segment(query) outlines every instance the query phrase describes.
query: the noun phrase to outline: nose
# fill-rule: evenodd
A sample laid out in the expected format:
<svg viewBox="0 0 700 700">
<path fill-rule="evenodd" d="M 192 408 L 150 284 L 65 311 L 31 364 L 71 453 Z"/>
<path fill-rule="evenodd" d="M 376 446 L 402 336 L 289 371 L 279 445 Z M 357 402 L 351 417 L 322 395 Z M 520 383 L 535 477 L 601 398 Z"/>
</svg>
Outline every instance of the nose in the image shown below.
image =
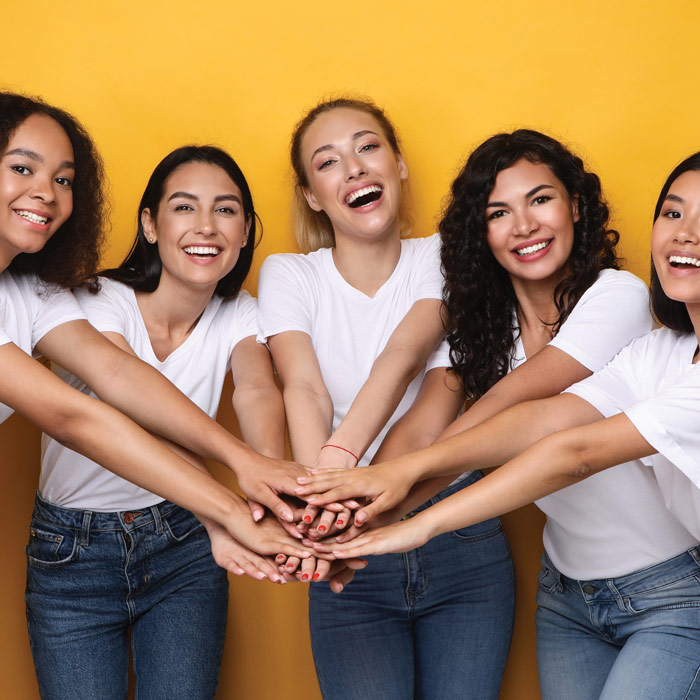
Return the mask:
<svg viewBox="0 0 700 700">
<path fill-rule="evenodd" d="M 674 236 L 674 240 L 679 243 L 688 243 L 697 244 L 700 240 L 700 216 L 695 217 L 688 217 L 683 220 L 683 225 L 676 230 Z"/>
<path fill-rule="evenodd" d="M 363 176 L 367 174 L 366 166 L 355 154 L 348 157 L 346 164 L 346 179 L 351 180 Z"/>
<path fill-rule="evenodd" d="M 213 212 L 210 211 L 200 210 L 197 221 L 196 232 L 206 235 L 213 235 L 217 231 Z"/>
<path fill-rule="evenodd" d="M 523 209 L 513 211 L 513 223 L 516 235 L 523 236 L 528 236 L 539 228 L 538 220 L 532 214 L 529 208 L 525 208 Z"/>
<path fill-rule="evenodd" d="M 37 174 L 34 179 L 30 196 L 45 203 L 50 203 L 54 202 L 56 193 L 55 190 L 56 184 L 52 176 Z"/>
</svg>

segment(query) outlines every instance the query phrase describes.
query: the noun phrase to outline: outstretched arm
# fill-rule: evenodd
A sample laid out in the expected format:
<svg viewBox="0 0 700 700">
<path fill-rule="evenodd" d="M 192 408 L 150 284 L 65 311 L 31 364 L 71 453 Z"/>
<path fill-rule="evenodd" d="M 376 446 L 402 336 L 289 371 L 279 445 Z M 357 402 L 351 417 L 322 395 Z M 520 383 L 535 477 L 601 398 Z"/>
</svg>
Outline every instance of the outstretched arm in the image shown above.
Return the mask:
<svg viewBox="0 0 700 700">
<path fill-rule="evenodd" d="M 315 545 L 319 551 L 332 551 L 336 557 L 354 557 L 408 550 L 420 546 L 436 535 L 473 524 L 510 511 L 618 464 L 653 454 L 655 450 L 641 435 L 626 415 L 621 413 L 607 419 L 594 421 L 547 436 L 486 477 L 406 521 L 370 531 L 345 544 Z M 574 404 L 584 404 L 589 407 L 576 406 L 577 420 L 584 421 L 601 414 L 579 397 L 572 397 Z"/>
</svg>

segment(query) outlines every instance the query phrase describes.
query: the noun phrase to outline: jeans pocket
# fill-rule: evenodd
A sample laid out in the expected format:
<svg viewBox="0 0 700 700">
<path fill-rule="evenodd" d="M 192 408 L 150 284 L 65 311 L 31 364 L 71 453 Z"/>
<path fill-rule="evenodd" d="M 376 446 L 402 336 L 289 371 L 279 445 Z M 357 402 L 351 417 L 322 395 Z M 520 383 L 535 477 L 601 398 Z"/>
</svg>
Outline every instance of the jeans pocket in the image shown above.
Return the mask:
<svg viewBox="0 0 700 700">
<path fill-rule="evenodd" d="M 170 539 L 176 542 L 180 542 L 195 534 L 205 534 L 205 529 L 201 522 L 189 511 L 176 506 L 163 518 L 164 529 Z"/>
<path fill-rule="evenodd" d="M 563 591 L 560 575 L 555 571 L 543 564 L 538 576 L 538 586 L 540 590 L 546 593 L 551 594 L 559 593 Z"/>
<path fill-rule="evenodd" d="M 700 608 L 700 575 L 687 575 L 681 579 L 637 593 L 623 597 L 623 601 L 627 610 L 633 613 L 641 613 L 649 611 L 670 610 L 688 608 Z"/>
<path fill-rule="evenodd" d="M 61 528 L 49 529 L 50 525 L 43 524 L 38 528 L 33 522 L 30 528 L 29 541 L 25 549 L 29 564 L 41 567 L 55 567 L 67 564 L 74 560 L 78 555 L 78 542 L 76 534 L 71 531 L 67 531 Z"/>
<path fill-rule="evenodd" d="M 488 539 L 500 535 L 503 531 L 499 517 L 495 517 L 467 527 L 456 529 L 451 533 L 454 538 L 463 542 L 475 542 Z"/>
</svg>

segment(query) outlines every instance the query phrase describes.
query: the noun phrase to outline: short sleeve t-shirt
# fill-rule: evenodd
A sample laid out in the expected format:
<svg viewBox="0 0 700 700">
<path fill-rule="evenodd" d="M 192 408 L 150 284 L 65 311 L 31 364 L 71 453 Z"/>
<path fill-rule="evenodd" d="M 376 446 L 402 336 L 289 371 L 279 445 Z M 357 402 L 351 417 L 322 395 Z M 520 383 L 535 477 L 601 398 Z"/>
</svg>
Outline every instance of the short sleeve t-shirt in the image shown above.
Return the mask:
<svg viewBox="0 0 700 700">
<path fill-rule="evenodd" d="M 568 391 L 581 397 L 607 417 L 623 412 L 657 453 L 638 461 L 639 467 L 655 474 L 665 503 L 669 510 L 692 534 L 696 540 L 700 540 L 700 365 L 692 363 L 698 344 L 694 334 L 682 334 L 663 327 L 630 344 L 602 371 L 571 387 Z"/>
<path fill-rule="evenodd" d="M 125 338 L 137 356 L 157 369 L 205 412 L 215 418 L 225 376 L 229 369 L 231 353 L 238 342 L 257 333 L 257 302 L 244 290 L 231 300 L 214 296 L 187 339 L 162 361 L 155 356 L 133 289 L 112 279 L 100 278 L 101 291 L 95 295 L 79 291 L 77 298 L 89 321 L 98 331 L 118 333 Z M 145 507 L 161 501 L 160 497 L 136 486 L 44 435 L 42 439 L 42 470 L 39 491 L 45 499 L 59 506 L 107 512 Z M 89 395 L 95 396 L 79 379 L 57 367 L 57 373 L 71 385 Z"/>
<path fill-rule="evenodd" d="M 287 331 L 302 331 L 310 336 L 324 380 L 334 406 L 333 429 L 337 428 L 349 409 L 356 395 L 367 379 L 374 361 L 384 348 L 392 333 L 416 301 L 423 299 L 441 299 L 443 279 L 440 267 L 440 240 L 438 234 L 429 237 L 402 240 L 399 260 L 391 276 L 372 298 L 367 296 L 346 282 L 335 266 L 330 247 L 307 254 L 276 254 L 268 257 L 261 268 L 259 280 L 259 342 L 266 342 L 269 337 Z M 424 375 L 422 371 L 410 384 L 396 410 L 360 461 L 361 466 L 369 463 L 391 426 L 410 408 L 418 393 Z M 444 345 L 438 347 L 427 365 L 428 369 L 450 365 Z"/>
<path fill-rule="evenodd" d="M 37 343 L 50 331 L 66 322 L 84 319 L 85 315 L 71 293 L 54 285 L 44 284 L 32 275 L 15 274 L 6 270 L 0 276 L 0 345 L 12 342 L 28 354 L 32 354 Z M 13 409 L 0 403 L 0 423 L 12 414 Z"/>
</svg>

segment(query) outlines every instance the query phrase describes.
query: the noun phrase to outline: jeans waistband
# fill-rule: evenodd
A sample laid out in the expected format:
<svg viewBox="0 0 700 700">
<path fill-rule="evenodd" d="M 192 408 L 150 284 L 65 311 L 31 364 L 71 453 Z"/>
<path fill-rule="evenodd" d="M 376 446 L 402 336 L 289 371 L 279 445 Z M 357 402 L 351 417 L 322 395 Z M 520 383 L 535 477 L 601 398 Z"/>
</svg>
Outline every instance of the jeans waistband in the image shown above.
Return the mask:
<svg viewBox="0 0 700 700">
<path fill-rule="evenodd" d="M 440 492 L 408 514 L 403 519 L 407 519 L 457 492 L 466 487 L 474 483 L 483 477 L 483 472 L 476 470 L 469 473 L 463 478 L 456 482 L 452 483 Z"/>
<path fill-rule="evenodd" d="M 163 519 L 174 510 L 180 507 L 170 501 L 163 501 L 152 506 L 131 511 L 102 512 L 86 510 L 66 508 L 45 501 L 37 492 L 32 516 L 34 520 L 82 532 L 82 539 L 86 541 L 89 531 L 131 531 L 154 523 L 157 533 L 163 532 Z"/>
<path fill-rule="evenodd" d="M 543 564 L 556 576 L 562 584 L 579 589 L 588 597 L 596 592 L 600 595 L 619 596 L 631 595 L 641 591 L 660 587 L 678 580 L 687 576 L 697 575 L 700 571 L 700 544 L 690 549 L 662 562 L 619 577 L 604 579 L 578 580 L 570 579 L 556 569 L 545 552 L 542 558 Z"/>
</svg>

